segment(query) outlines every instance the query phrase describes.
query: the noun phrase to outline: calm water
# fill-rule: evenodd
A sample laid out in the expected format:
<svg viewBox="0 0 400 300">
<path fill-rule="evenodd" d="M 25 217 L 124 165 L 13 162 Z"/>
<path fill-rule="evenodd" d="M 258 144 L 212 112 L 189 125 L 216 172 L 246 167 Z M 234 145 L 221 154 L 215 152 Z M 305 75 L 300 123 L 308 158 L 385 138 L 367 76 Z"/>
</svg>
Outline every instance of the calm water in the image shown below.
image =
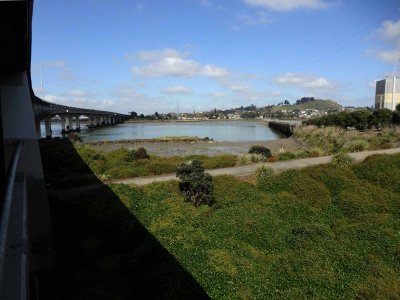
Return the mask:
<svg viewBox="0 0 400 300">
<path fill-rule="evenodd" d="M 203 122 L 175 122 L 153 123 L 128 123 L 120 124 L 116 126 L 93 129 L 87 129 L 83 121 L 81 135 L 83 141 L 93 141 L 129 139 L 141 139 L 156 138 L 166 136 L 190 136 L 207 137 L 212 138 L 217 141 L 263 141 L 283 138 L 284 136 L 277 132 L 272 130 L 261 122 L 247 121 L 207 121 Z M 60 136 L 61 127 L 60 123 L 52 123 L 53 136 Z M 44 126 L 42 123 L 42 135 L 44 135 Z"/>
</svg>

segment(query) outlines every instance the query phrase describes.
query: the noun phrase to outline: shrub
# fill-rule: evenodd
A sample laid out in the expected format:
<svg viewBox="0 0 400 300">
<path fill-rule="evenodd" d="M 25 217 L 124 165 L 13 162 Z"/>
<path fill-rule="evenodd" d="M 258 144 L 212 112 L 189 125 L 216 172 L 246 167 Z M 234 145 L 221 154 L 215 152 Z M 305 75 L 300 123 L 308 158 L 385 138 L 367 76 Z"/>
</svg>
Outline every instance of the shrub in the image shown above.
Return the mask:
<svg viewBox="0 0 400 300">
<path fill-rule="evenodd" d="M 142 147 L 140 147 L 135 151 L 134 156 L 135 160 L 144 159 L 149 159 L 149 155 L 147 153 L 146 149 Z"/>
<path fill-rule="evenodd" d="M 358 139 L 353 141 L 346 147 L 352 152 L 362 151 L 369 150 L 370 146 L 367 140 Z"/>
<path fill-rule="evenodd" d="M 275 162 L 279 160 L 278 157 L 274 156 L 271 156 L 267 158 L 266 161 L 269 162 Z"/>
<path fill-rule="evenodd" d="M 176 175 L 181 181 L 179 185 L 180 189 L 186 200 L 192 203 L 196 208 L 203 204 L 211 206 L 214 200 L 213 193 L 213 180 L 210 174 L 204 172 L 204 169 L 201 162 L 197 160 L 193 160 L 188 164 L 182 164 L 178 167 L 176 171 Z"/>
<path fill-rule="evenodd" d="M 251 155 L 249 154 L 245 154 L 238 156 L 237 160 L 237 164 L 240 165 L 247 165 L 252 163 L 251 159 Z"/>
<path fill-rule="evenodd" d="M 324 151 L 321 148 L 317 147 L 313 147 L 310 151 L 310 157 L 319 157 L 324 155 Z"/>
<path fill-rule="evenodd" d="M 266 157 L 264 155 L 258 154 L 252 153 L 254 154 L 246 154 L 240 155 L 237 159 L 237 164 L 240 165 L 248 165 L 252 163 L 255 163 L 265 161 Z"/>
<path fill-rule="evenodd" d="M 234 166 L 236 163 L 237 157 L 234 155 L 229 154 L 225 154 L 221 155 L 208 157 L 206 155 L 204 159 L 200 159 L 204 164 L 204 168 L 209 169 L 221 168 Z"/>
<path fill-rule="evenodd" d="M 251 147 L 248 153 L 253 154 L 260 154 L 268 158 L 269 157 L 271 156 L 271 152 L 270 149 L 264 146 L 260 145 L 255 145 Z"/>
<path fill-rule="evenodd" d="M 286 152 L 278 154 L 279 161 L 280 160 L 284 160 L 282 161 L 294 159 L 297 157 L 295 153 L 289 152 Z"/>
<path fill-rule="evenodd" d="M 349 155 L 345 153 L 338 153 L 332 157 L 331 162 L 333 164 L 342 167 L 347 167 L 352 165 L 354 161 L 354 158 Z"/>
<path fill-rule="evenodd" d="M 264 164 L 257 168 L 256 173 L 256 183 L 257 185 L 261 185 L 263 183 L 271 177 L 275 175 L 275 171 L 269 166 Z"/>
<path fill-rule="evenodd" d="M 126 161 L 131 162 L 135 160 L 135 156 L 136 152 L 133 148 L 130 148 L 128 151 L 127 155 L 126 156 Z"/>
<path fill-rule="evenodd" d="M 382 143 L 380 146 L 381 149 L 389 149 L 393 148 L 393 144 L 389 143 Z"/>
</svg>

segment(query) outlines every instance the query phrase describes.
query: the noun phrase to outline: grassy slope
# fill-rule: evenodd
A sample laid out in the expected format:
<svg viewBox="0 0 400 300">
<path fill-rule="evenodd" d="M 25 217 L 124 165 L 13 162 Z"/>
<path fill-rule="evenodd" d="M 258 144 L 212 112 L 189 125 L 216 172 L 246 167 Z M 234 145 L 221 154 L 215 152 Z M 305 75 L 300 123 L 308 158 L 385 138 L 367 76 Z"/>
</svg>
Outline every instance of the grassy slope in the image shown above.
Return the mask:
<svg viewBox="0 0 400 300">
<path fill-rule="evenodd" d="M 76 148 L 82 158 L 90 167 L 95 174 L 108 176 L 111 178 L 120 178 L 144 176 L 155 175 L 159 175 L 169 173 L 174 173 L 179 165 L 190 160 L 197 159 L 202 161 L 205 168 L 210 169 L 235 166 L 237 158 L 235 155 L 228 154 L 224 154 L 216 156 L 196 155 L 190 155 L 183 157 L 178 156 L 172 157 L 162 157 L 151 155 L 149 159 L 145 159 L 135 160 L 130 157 L 130 151 L 124 148 L 121 148 L 107 153 L 98 151 L 87 145 L 77 145 Z"/>
<path fill-rule="evenodd" d="M 334 101 L 330 100 L 320 100 L 316 99 L 316 100 L 297 105 L 293 105 L 277 106 L 273 108 L 273 111 L 287 110 L 290 111 L 296 109 L 302 110 L 307 109 L 314 109 L 325 110 L 330 109 L 339 108 L 342 106 L 341 105 Z"/>
<path fill-rule="evenodd" d="M 176 182 L 168 182 L 149 185 L 142 189 L 121 185 L 113 185 L 112 189 L 137 218 L 160 242 L 194 277 L 211 297 L 218 299 L 247 299 L 315 298 L 346 299 L 358 297 L 362 299 L 395 298 L 400 297 L 400 155 L 372 157 L 366 162 L 347 170 L 332 166 L 320 166 L 302 170 L 285 172 L 256 187 L 227 176 L 215 177 L 215 188 L 216 204 L 213 208 L 203 207 L 196 209 L 183 201 Z"/>
</svg>

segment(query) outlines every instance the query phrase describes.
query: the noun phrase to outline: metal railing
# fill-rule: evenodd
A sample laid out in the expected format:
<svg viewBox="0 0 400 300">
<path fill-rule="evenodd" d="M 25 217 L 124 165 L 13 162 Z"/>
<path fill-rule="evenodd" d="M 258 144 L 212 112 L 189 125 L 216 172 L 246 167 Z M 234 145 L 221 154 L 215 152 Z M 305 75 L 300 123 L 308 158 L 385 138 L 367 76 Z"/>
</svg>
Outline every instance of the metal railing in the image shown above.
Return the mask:
<svg viewBox="0 0 400 300">
<path fill-rule="evenodd" d="M 5 192 L 3 200 L 3 206 L 1 211 L 0 230 L 0 297 L 6 295 L 15 295 L 14 292 L 18 293 L 20 299 L 26 298 L 27 293 L 27 220 L 26 186 L 25 175 L 21 182 L 16 183 L 18 166 L 23 146 L 23 141 L 18 141 L 9 164 L 7 174 Z M 12 288 L 7 284 L 12 279 L 17 286 Z M 19 199 L 21 202 L 17 204 L 16 199 Z M 17 276 L 17 278 L 10 279 L 13 277 Z M 17 271 L 14 269 L 20 269 Z"/>
</svg>

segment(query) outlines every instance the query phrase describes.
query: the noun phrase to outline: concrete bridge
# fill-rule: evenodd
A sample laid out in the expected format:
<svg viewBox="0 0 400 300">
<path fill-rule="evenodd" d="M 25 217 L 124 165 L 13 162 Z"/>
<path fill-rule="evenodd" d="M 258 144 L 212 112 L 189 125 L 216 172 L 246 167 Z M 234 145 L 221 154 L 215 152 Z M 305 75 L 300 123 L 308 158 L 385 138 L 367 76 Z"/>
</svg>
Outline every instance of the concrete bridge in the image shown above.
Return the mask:
<svg viewBox="0 0 400 300">
<path fill-rule="evenodd" d="M 41 136 L 41 129 L 40 124 L 43 120 L 45 124 L 45 132 L 46 138 L 51 138 L 52 134 L 51 125 L 52 118 L 59 116 L 61 120 L 61 133 L 66 133 L 74 131 L 79 132 L 81 127 L 81 116 L 86 116 L 88 119 L 88 126 L 91 128 L 101 126 L 106 126 L 118 124 L 124 122 L 129 116 L 127 115 L 113 112 L 84 108 L 80 108 L 56 104 L 45 101 L 36 96 L 32 97 L 32 103 L 35 121 L 36 129 L 39 139 Z"/>
<path fill-rule="evenodd" d="M 53 231 L 42 166 L 38 137 L 40 133 L 40 121 L 44 121 L 46 125 L 46 136 L 51 136 L 51 117 L 60 116 L 64 131 L 80 128 L 80 116 L 87 116 L 92 127 L 123 122 L 127 115 L 111 112 L 58 105 L 43 101 L 34 94 L 31 81 L 31 49 L 33 0 L 12 1 L 0 1 L 0 30 L 1 34 L 0 61 L 0 190 L 0 299 L 59 299 L 60 295 L 56 292 L 57 270 L 57 262 L 54 244 Z"/>
<path fill-rule="evenodd" d="M 267 122 L 268 126 L 286 135 L 287 136 L 291 136 L 297 126 L 301 125 L 302 121 L 294 120 L 269 120 L 265 122 Z"/>
</svg>

